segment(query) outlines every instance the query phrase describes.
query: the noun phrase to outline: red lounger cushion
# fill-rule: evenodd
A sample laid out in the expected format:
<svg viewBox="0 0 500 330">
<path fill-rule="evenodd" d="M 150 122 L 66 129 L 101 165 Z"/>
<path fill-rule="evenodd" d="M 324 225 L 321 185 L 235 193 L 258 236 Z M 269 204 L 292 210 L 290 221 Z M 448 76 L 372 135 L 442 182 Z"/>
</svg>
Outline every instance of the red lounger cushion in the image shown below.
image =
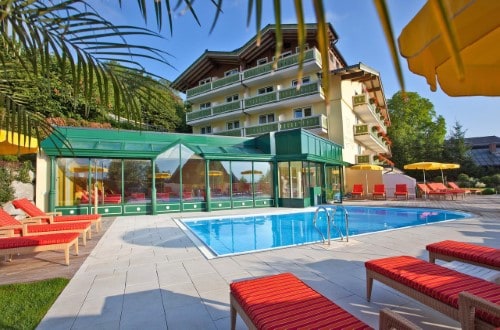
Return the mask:
<svg viewBox="0 0 500 330">
<path fill-rule="evenodd" d="M 27 214 L 31 217 L 46 216 L 46 213 L 41 210 L 34 204 L 25 198 L 21 198 L 23 199 L 14 200 L 12 203 L 16 209 L 21 209 Z M 86 214 L 84 215 L 63 215 L 54 217 L 54 221 L 59 222 L 65 221 L 88 220 L 95 220 L 99 219 L 100 215 L 98 214 Z"/>
<path fill-rule="evenodd" d="M 336 329 L 371 329 L 371 328 L 311 288 L 291 273 L 284 273 L 260 278 L 235 282 L 230 285 L 231 292 L 237 301 L 258 329 L 302 329 L 313 328 Z"/>
<path fill-rule="evenodd" d="M 5 249 L 25 247 L 47 245 L 66 243 L 70 242 L 79 236 L 79 233 L 60 233 L 58 234 L 51 234 L 31 236 L 18 237 L 14 237 L 4 238 L 0 239 L 0 249 Z"/>
<path fill-rule="evenodd" d="M 85 214 L 83 215 L 65 215 L 55 216 L 54 219 L 55 222 L 65 222 L 69 221 L 84 220 L 82 221 L 89 220 L 96 220 L 101 216 L 98 214 Z"/>
<path fill-rule="evenodd" d="M 77 222 L 73 223 L 66 223 L 46 224 L 42 224 L 28 225 L 28 232 L 30 233 L 43 232 L 62 231 L 79 230 L 84 230 L 90 226 L 92 224 L 89 222 Z"/>
<path fill-rule="evenodd" d="M 367 261 L 364 267 L 407 286 L 424 294 L 451 306 L 458 309 L 458 294 L 464 290 L 496 304 L 500 304 L 500 286 L 494 283 L 478 278 L 467 275 L 423 260 L 408 256 L 398 256 Z M 484 312 L 479 312 L 477 316 L 489 323 L 500 327 L 500 319 Z"/>
<path fill-rule="evenodd" d="M 444 255 L 452 256 L 471 261 L 496 267 L 500 267 L 500 249 L 483 246 L 467 243 L 448 240 L 443 241 L 427 245 L 426 248 L 429 252 L 438 253 Z"/>
</svg>

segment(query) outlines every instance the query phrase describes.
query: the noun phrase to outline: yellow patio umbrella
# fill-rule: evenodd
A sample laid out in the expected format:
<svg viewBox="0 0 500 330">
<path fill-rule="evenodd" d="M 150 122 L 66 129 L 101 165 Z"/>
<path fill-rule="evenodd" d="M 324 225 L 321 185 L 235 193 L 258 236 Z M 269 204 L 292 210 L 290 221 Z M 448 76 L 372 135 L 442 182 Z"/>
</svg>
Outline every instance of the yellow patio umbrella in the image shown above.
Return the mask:
<svg viewBox="0 0 500 330">
<path fill-rule="evenodd" d="M 2 129 L 0 129 L 0 155 L 12 155 L 36 153 L 38 150 L 38 140 L 35 138 Z"/>
<path fill-rule="evenodd" d="M 404 169 L 411 170 L 421 170 L 423 171 L 423 175 L 424 183 L 426 182 L 425 173 L 425 171 L 434 170 L 438 170 L 440 169 L 439 165 L 442 163 L 434 162 L 416 162 L 418 163 L 413 163 L 405 165 L 404 164 Z"/>
<path fill-rule="evenodd" d="M 436 77 L 442 90 L 450 96 L 500 96 L 500 21 L 498 17 L 500 10 L 500 1 L 492 0 L 429 0 L 402 31 L 398 39 L 400 54 L 407 59 L 409 69 L 416 74 L 424 76 L 433 92 L 437 89 Z"/>
<path fill-rule="evenodd" d="M 369 193 L 368 176 L 368 171 L 382 171 L 384 168 L 381 166 L 373 164 L 355 164 L 357 165 L 350 166 L 348 169 L 365 171 L 365 178 L 366 184 L 367 194 Z"/>
</svg>

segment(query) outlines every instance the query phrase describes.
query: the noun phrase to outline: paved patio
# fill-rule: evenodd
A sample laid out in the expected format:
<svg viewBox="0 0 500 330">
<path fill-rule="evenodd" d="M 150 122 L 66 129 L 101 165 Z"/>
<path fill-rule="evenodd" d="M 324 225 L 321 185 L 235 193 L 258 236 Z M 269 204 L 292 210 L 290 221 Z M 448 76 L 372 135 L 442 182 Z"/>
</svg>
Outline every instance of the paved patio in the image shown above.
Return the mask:
<svg viewBox="0 0 500 330">
<path fill-rule="evenodd" d="M 37 329 L 229 329 L 228 285 L 231 281 L 282 272 L 292 272 L 318 291 L 373 327 L 378 328 L 378 311 L 386 306 L 402 314 L 425 329 L 451 329 L 460 327 L 457 322 L 381 284 L 376 281 L 370 304 L 365 300 L 365 260 L 403 254 L 427 258 L 424 248 L 426 244 L 445 239 L 452 239 L 500 247 L 500 196 L 492 196 L 471 196 L 462 201 L 352 201 L 345 204 L 401 206 L 421 206 L 462 210 L 474 213 L 475 218 L 371 234 L 352 238 L 347 242 L 334 241 L 331 245 L 316 244 L 207 260 L 172 219 L 176 217 L 203 217 L 222 214 L 262 213 L 264 209 L 201 213 L 190 213 L 150 216 L 119 217 L 109 222 L 109 226 Z M 243 322 L 238 317 L 237 329 L 245 329 Z M 264 211 L 275 212 L 284 210 L 272 208 Z"/>
</svg>

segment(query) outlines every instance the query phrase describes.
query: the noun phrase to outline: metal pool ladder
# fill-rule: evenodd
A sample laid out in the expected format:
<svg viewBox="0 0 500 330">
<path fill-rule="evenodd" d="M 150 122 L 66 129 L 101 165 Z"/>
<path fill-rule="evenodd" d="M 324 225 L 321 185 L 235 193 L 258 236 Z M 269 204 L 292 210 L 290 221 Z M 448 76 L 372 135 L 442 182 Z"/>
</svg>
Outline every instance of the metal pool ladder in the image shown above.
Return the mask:
<svg viewBox="0 0 500 330">
<path fill-rule="evenodd" d="M 313 224 L 316 229 L 322 237 L 323 243 L 327 240 L 329 246 L 331 241 L 331 226 L 333 225 L 334 228 L 340 236 L 341 240 L 343 240 L 344 236 L 341 231 L 333 222 L 334 218 L 337 208 L 337 206 L 329 207 L 328 209 L 324 206 L 319 206 L 316 210 L 313 220 Z M 318 215 L 321 210 L 325 211 L 327 218 L 327 238 L 325 239 L 324 235 L 319 229 L 316 224 Z M 342 206 L 346 231 L 346 242 L 348 242 L 348 230 L 349 232 L 348 223 L 348 213 L 346 209 Z"/>
</svg>

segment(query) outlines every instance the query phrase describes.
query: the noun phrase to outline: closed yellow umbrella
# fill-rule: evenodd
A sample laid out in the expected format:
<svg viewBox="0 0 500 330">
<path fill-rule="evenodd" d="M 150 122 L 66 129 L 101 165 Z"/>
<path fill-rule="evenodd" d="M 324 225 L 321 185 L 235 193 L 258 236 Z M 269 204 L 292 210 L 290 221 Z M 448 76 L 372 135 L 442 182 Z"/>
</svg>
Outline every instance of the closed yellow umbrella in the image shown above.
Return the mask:
<svg viewBox="0 0 500 330">
<path fill-rule="evenodd" d="M 398 39 L 400 54 L 407 59 L 409 69 L 416 74 L 424 76 L 433 92 L 437 89 L 436 77 L 442 90 L 450 96 L 500 96 L 500 21 L 498 17 L 500 10 L 500 1 L 492 0 L 429 0 L 403 30 Z"/>
<path fill-rule="evenodd" d="M 368 176 L 367 170 L 368 171 L 382 171 L 384 168 L 381 166 L 373 164 L 355 164 L 357 165 L 350 166 L 349 169 L 356 170 L 360 170 L 365 171 L 365 178 L 366 184 L 367 194 L 369 193 Z"/>
<path fill-rule="evenodd" d="M 2 129 L 0 129 L 0 155 L 10 155 L 25 154 L 36 153 L 38 150 L 38 141 L 36 138 L 25 136 L 24 134 L 20 134 Z"/>
</svg>

